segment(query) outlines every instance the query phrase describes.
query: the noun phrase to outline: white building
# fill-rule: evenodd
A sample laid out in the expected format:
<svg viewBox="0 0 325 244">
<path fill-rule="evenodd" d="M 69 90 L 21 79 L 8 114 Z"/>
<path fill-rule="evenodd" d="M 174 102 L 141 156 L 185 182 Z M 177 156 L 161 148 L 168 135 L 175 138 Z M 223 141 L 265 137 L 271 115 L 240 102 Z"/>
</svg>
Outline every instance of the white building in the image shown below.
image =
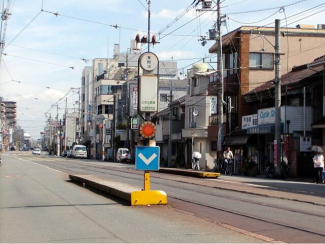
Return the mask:
<svg viewBox="0 0 325 244">
<path fill-rule="evenodd" d="M 216 113 L 216 103 L 217 97 L 208 95 L 209 74 L 213 71 L 209 72 L 206 64 L 196 64 L 189 70 L 187 75 L 188 85 L 188 94 L 185 101 L 185 127 L 182 131 L 182 137 L 187 140 L 186 155 L 187 156 L 186 160 L 191 159 L 192 152 L 195 151 L 202 153 L 202 157 L 200 160 L 200 169 L 213 168 L 213 162 L 216 152 L 212 150 L 212 145 L 211 141 L 208 137 L 209 115 Z M 192 144 L 192 139 L 193 141 L 193 147 Z"/>
</svg>

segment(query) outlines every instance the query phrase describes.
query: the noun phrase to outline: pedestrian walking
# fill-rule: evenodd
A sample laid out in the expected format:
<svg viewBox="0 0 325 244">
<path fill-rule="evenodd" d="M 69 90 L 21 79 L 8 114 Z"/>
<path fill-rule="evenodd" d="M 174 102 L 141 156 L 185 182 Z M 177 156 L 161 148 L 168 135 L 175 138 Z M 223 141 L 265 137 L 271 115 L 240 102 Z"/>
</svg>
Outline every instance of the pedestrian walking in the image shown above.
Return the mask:
<svg viewBox="0 0 325 244">
<path fill-rule="evenodd" d="M 313 158 L 314 166 L 315 170 L 316 182 L 315 182 L 316 184 L 320 183 L 324 183 L 323 175 L 324 163 L 324 159 L 323 155 L 319 152 L 317 152 L 317 153 Z"/>
<path fill-rule="evenodd" d="M 195 169 L 200 170 L 199 161 L 199 160 L 201 157 L 202 156 L 201 153 L 194 151 L 192 155 L 192 169 Z"/>
</svg>

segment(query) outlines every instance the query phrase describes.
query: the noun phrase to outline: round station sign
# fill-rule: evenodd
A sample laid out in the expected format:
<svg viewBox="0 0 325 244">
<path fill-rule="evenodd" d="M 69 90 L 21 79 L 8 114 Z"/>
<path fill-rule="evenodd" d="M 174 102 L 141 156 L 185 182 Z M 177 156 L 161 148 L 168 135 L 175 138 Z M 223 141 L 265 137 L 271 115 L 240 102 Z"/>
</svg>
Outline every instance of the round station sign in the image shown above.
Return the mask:
<svg viewBox="0 0 325 244">
<path fill-rule="evenodd" d="M 145 52 L 147 53 L 143 53 L 140 58 L 140 64 L 141 68 L 142 68 L 147 71 L 153 71 L 158 65 L 158 58 L 154 53 L 150 52 Z"/>
<path fill-rule="evenodd" d="M 140 135 L 145 138 L 147 139 L 152 138 L 155 136 L 156 130 L 156 125 L 154 123 L 147 121 L 143 123 L 140 127 Z"/>
</svg>

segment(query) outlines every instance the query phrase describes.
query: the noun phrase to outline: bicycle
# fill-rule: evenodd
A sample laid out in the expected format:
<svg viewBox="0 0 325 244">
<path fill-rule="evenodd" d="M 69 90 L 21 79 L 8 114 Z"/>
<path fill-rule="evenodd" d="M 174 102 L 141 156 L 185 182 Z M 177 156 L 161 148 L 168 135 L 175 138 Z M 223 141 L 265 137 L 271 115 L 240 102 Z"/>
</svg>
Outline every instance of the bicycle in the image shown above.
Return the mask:
<svg viewBox="0 0 325 244">
<path fill-rule="evenodd" d="M 225 169 L 225 175 L 230 175 L 230 177 L 233 173 L 233 160 L 231 159 L 227 160 L 229 159 L 225 159 L 226 168 Z"/>
<path fill-rule="evenodd" d="M 215 172 L 222 173 L 224 167 L 223 166 L 222 160 L 220 159 L 214 159 L 214 166 L 213 171 Z"/>
</svg>

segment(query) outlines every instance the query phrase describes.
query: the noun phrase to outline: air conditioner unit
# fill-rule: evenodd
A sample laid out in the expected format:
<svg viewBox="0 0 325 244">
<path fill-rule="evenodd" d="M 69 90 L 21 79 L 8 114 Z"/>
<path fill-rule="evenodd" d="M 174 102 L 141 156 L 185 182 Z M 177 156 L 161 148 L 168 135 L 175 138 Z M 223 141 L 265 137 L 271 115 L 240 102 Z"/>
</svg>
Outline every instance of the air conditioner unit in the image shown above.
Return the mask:
<svg viewBox="0 0 325 244">
<path fill-rule="evenodd" d="M 195 122 L 191 122 L 190 124 L 190 128 L 196 128 L 196 123 Z"/>
</svg>

